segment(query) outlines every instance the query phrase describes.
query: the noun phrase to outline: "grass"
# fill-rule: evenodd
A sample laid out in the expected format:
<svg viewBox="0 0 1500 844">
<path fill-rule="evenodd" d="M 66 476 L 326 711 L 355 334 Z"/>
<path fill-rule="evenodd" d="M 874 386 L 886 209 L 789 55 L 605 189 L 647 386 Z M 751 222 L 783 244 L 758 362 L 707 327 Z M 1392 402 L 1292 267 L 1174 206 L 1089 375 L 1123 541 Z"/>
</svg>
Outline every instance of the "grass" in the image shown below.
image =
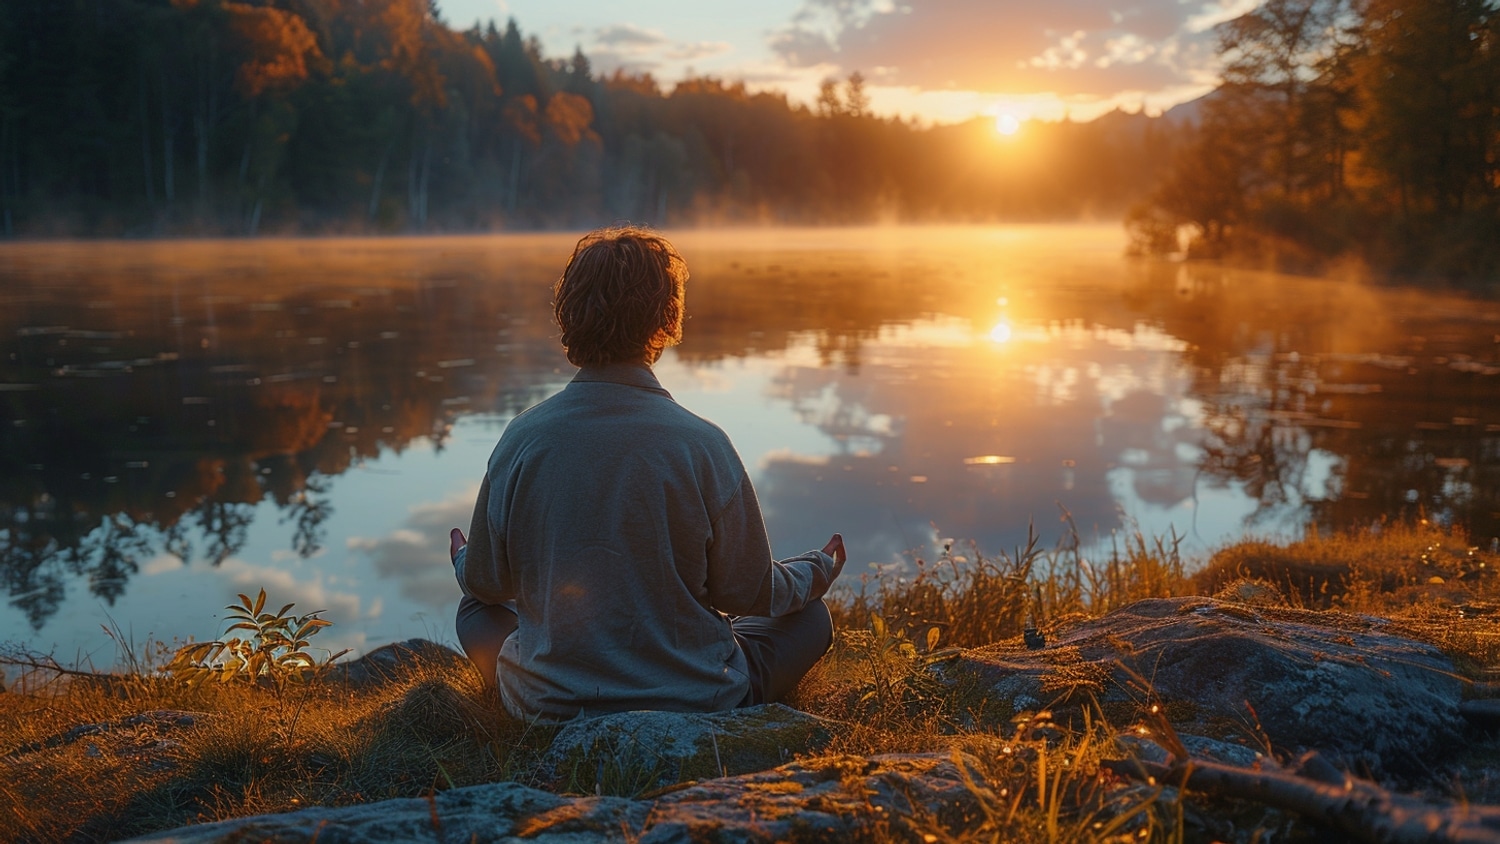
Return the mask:
<svg viewBox="0 0 1500 844">
<path fill-rule="evenodd" d="M 918 560 L 912 575 L 868 579 L 833 607 L 840 633 L 834 649 L 801 684 L 789 704 L 845 723 L 828 752 L 860 756 L 890 752 L 960 752 L 976 762 L 972 787 L 984 811 L 957 827 L 916 816 L 894 839 L 977 841 L 1185 840 L 1192 830 L 1215 829 L 1218 837 L 1296 839 L 1294 824 L 1253 807 L 1196 803 L 1168 789 L 1125 785 L 1100 768 L 1101 760 L 1122 755 L 1113 738 L 1120 730 L 1094 708 L 1085 725 L 1058 726 L 1044 713 L 1012 713 L 983 699 L 982 690 L 939 686 L 925 667 L 966 647 L 1020 641 L 1029 623 L 1044 632 L 1069 619 L 1098 615 L 1143 598 L 1216 593 L 1324 610 L 1383 615 L 1409 635 L 1437 643 L 1471 679 L 1485 681 L 1500 660 L 1500 556 L 1468 547 L 1458 535 L 1420 524 L 1281 544 L 1245 542 L 1223 549 L 1196 569 L 1181 558 L 1175 539 L 1127 538 L 1101 560 L 1091 560 L 1074 540 L 1046 550 L 1036 543 L 991 557 L 974 548 L 946 548 L 935 560 Z M 349 805 L 497 781 L 634 796 L 651 778 L 629 770 L 595 772 L 570 784 L 542 782 L 537 763 L 555 731 L 511 719 L 466 663 L 421 660 L 388 684 L 364 692 L 327 680 L 275 690 L 246 682 L 189 684 L 162 675 L 158 658 L 127 654 L 125 671 L 101 677 L 39 671 L 12 680 L 12 692 L 0 696 L 0 840 L 35 841 L 105 841 L 193 823 L 320 805 Z M 1479 781 L 1463 785 L 1475 800 L 1500 800 L 1500 785 Z M 1495 747 L 1471 747 L 1479 767 L 1498 767 Z M 1059 666 L 1059 682 L 1091 683 Z"/>
</svg>

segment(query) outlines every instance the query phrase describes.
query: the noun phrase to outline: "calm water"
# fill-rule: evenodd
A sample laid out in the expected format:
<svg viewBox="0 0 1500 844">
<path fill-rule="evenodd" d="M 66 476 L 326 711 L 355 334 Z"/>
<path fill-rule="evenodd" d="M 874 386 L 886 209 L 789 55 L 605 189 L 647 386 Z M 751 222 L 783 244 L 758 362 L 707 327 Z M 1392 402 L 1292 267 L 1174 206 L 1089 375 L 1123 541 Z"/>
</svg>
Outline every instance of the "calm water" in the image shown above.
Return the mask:
<svg viewBox="0 0 1500 844">
<path fill-rule="evenodd" d="M 1105 549 L 1117 532 L 1177 533 L 1198 558 L 1231 539 L 1419 515 L 1467 526 L 1476 543 L 1500 534 L 1500 304 L 1209 267 L 1133 262 L 1120 257 L 1124 238 L 1114 226 L 683 233 L 675 238 L 691 266 L 686 341 L 656 367 L 676 400 L 725 427 L 753 472 L 777 554 L 792 555 L 844 532 L 855 573 L 929 553 L 942 537 L 970 538 L 989 551 L 1023 544 L 1029 520 L 1053 543 L 1068 513 L 1089 545 Z M 575 238 L 552 235 L 410 240 L 6 245 L 0 253 L 0 531 L 0 639 L 108 666 L 116 653 L 100 625 L 116 626 L 135 640 L 217 636 L 234 593 L 266 587 L 274 603 L 328 611 L 321 645 L 360 649 L 415 635 L 449 640 L 458 593 L 446 554 L 446 529 L 466 525 L 488 453 L 511 415 L 562 387 L 572 371 L 556 344 L 547 291 Z"/>
</svg>

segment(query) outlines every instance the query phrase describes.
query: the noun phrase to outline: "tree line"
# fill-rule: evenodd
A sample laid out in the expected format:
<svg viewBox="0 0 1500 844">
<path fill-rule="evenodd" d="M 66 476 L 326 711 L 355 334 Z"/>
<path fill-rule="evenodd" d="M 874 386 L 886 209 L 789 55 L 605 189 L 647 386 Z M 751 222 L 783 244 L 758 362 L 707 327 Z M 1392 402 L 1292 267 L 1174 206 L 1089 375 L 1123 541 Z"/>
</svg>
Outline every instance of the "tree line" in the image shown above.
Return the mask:
<svg viewBox="0 0 1500 844">
<path fill-rule="evenodd" d="M 587 225 L 621 219 L 658 224 L 765 222 L 779 223 L 1094 218 L 1116 219 L 1165 167 L 1173 144 L 1163 121 L 1117 112 L 1102 120 L 1029 125 L 1024 143 L 1001 144 L 989 119 L 940 127 L 873 115 L 862 75 L 827 81 L 811 106 L 713 77 L 689 78 L 667 89 L 649 74 L 595 73 L 586 54 L 552 58 L 513 21 L 458 31 L 445 24 L 432 0 L 11 0 L 0 5 L 0 231 L 9 236 L 462 231 Z"/>
<path fill-rule="evenodd" d="M 1187 227 L 1189 254 L 1232 257 L 1282 268 L 1318 269 L 1343 259 L 1386 273 L 1483 282 L 1500 278 L 1500 17 L 1492 0 L 1267 0 L 1255 10 L 1219 27 L 1222 84 L 1202 103 L 1199 124 L 1182 142 L 1164 180 L 1128 217 L 1137 248 L 1153 253 L 1178 250 L 1178 233 Z"/>
</svg>

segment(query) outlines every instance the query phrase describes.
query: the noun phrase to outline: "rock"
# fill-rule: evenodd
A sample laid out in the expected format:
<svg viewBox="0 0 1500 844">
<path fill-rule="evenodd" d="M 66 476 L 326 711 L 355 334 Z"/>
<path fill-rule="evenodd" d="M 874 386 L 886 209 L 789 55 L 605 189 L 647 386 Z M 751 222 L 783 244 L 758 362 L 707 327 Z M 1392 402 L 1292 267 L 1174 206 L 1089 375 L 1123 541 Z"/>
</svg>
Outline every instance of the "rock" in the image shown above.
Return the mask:
<svg viewBox="0 0 1500 844">
<path fill-rule="evenodd" d="M 559 729 L 541 762 L 542 775 L 563 791 L 588 792 L 601 789 L 614 793 L 639 793 L 677 782 L 762 771 L 787 763 L 794 754 L 819 751 L 830 742 L 836 723 L 776 703 L 715 713 L 687 713 L 652 711 L 625 712 L 568 722 Z"/>
<path fill-rule="evenodd" d="M 207 713 L 172 710 L 153 710 L 105 722 L 78 725 L 62 733 L 19 747 L 9 755 L 14 757 L 73 744 L 83 738 L 109 735 L 111 739 L 128 740 L 138 744 L 148 740 L 154 742 L 165 740 L 168 734 L 177 730 L 195 727 L 200 721 L 213 717 Z"/>
<path fill-rule="evenodd" d="M 325 677 L 326 681 L 346 684 L 357 689 L 365 689 L 386 683 L 423 664 L 433 664 L 447 668 L 460 669 L 468 666 L 467 658 L 451 648 L 425 639 L 411 639 L 404 642 L 392 643 L 379 647 L 356 660 L 332 666 Z"/>
<path fill-rule="evenodd" d="M 1060 720 L 1081 709 L 1092 696 L 1117 718 L 1153 699 L 1160 702 L 1177 731 L 1256 749 L 1268 741 L 1278 753 L 1321 749 L 1346 769 L 1413 777 L 1428 774 L 1462 740 L 1459 708 L 1462 684 L 1450 660 L 1433 646 L 1383 632 L 1384 620 L 1363 616 L 1240 604 L 1205 598 L 1147 599 L 1094 620 L 1081 621 L 1052 632 L 1050 648 L 1029 652 L 1015 645 L 997 645 L 966 652 L 962 658 L 934 668 L 951 687 L 966 689 L 972 719 L 996 724 L 1018 711 L 1051 708 Z"/>
<path fill-rule="evenodd" d="M 872 758 L 833 757 L 792 763 L 770 771 L 712 780 L 673 791 L 653 800 L 612 797 L 566 797 L 508 782 L 453 789 L 428 799 L 412 798 L 337 808 L 320 808 L 185 827 L 132 840 L 160 844 L 225 844 L 229 842 L 400 842 L 423 840 L 508 843 L 519 839 L 546 844 L 604 841 L 625 841 L 655 844 L 712 840 L 722 842 L 840 841 L 860 838 L 921 839 L 920 832 L 960 832 L 984 816 L 981 800 L 991 799 L 968 756 L 945 754 L 880 755 Z"/>
</svg>

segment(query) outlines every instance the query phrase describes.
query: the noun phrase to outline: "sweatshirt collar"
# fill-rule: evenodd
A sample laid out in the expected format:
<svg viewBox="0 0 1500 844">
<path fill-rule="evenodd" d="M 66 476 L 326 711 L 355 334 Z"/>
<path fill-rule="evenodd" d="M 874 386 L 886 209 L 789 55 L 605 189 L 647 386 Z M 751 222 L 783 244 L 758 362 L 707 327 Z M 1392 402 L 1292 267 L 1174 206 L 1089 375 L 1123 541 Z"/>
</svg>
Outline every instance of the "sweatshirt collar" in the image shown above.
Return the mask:
<svg viewBox="0 0 1500 844">
<path fill-rule="evenodd" d="M 614 363 L 601 365 L 586 365 L 572 378 L 572 383 L 587 382 L 613 383 L 647 390 L 671 398 L 670 393 L 662 387 L 651 368 L 643 364 L 635 363 Z"/>
</svg>

